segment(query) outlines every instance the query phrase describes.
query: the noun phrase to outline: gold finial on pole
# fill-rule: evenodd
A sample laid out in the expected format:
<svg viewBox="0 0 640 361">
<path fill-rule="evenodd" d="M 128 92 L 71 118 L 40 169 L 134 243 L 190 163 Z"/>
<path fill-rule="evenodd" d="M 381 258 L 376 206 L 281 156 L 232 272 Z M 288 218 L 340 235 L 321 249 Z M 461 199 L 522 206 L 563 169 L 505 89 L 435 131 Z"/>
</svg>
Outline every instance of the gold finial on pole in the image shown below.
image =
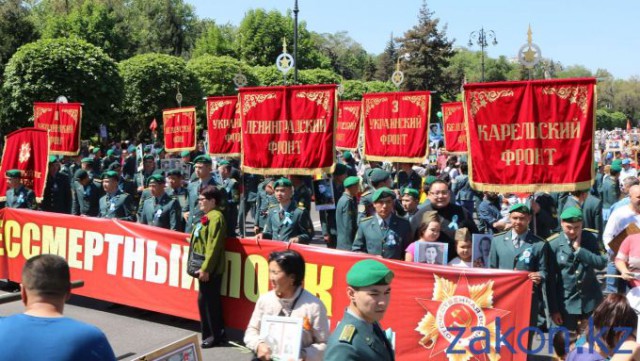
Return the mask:
<svg viewBox="0 0 640 361">
<path fill-rule="evenodd" d="M 287 38 L 283 37 L 283 53 L 287 53 L 287 46 L 286 39 Z"/>
<path fill-rule="evenodd" d="M 532 44 L 532 32 L 530 24 L 529 25 L 527 34 L 528 44 Z"/>
</svg>

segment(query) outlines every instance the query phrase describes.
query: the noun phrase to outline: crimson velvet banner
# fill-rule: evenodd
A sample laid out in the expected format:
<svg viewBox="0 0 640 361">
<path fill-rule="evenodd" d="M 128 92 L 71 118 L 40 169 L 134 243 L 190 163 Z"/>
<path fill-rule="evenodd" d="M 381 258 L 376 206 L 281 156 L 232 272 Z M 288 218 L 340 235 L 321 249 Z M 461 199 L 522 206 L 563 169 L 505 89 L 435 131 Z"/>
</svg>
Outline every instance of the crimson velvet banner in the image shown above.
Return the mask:
<svg viewBox="0 0 640 361">
<path fill-rule="evenodd" d="M 6 201 L 7 180 L 4 173 L 9 170 L 16 169 L 20 170 L 22 174 L 22 184 L 34 191 L 37 203 L 42 200 L 47 177 L 48 167 L 49 143 L 48 131 L 34 128 L 23 128 L 6 136 L 3 152 L 1 167 L 3 173 L 0 177 L 0 201 Z"/>
<path fill-rule="evenodd" d="M 467 152 L 466 125 L 462 102 L 442 103 L 442 113 L 443 117 L 445 148 L 448 153 L 457 154 L 463 154 Z"/>
<path fill-rule="evenodd" d="M 34 102 L 34 127 L 38 129 L 49 130 L 49 153 L 56 155 L 70 155 L 74 156 L 78 154 L 80 149 L 81 120 L 82 116 L 82 103 L 58 103 Z"/>
<path fill-rule="evenodd" d="M 68 259 L 73 280 L 84 280 L 85 286 L 72 291 L 76 294 L 195 320 L 199 319 L 197 307 L 197 282 L 185 273 L 189 245 L 185 234 L 130 222 L 14 209 L 1 209 L 0 277 L 20 282 L 20 270 L 27 258 L 42 253 L 54 253 Z M 389 266 L 394 272 L 391 301 L 382 325 L 395 333 L 397 360 L 460 360 L 460 354 L 452 354 L 446 349 L 460 341 L 467 346 L 472 339 L 487 337 L 486 352 L 495 352 L 495 332 L 499 332 L 510 345 L 517 345 L 518 339 L 526 346 L 527 336 L 520 333 L 529 323 L 530 296 L 532 285 L 525 272 L 460 268 L 393 261 L 374 257 Z M 226 243 L 226 268 L 221 287 L 226 326 L 245 330 L 259 295 L 269 291 L 268 255 L 273 251 L 286 249 L 286 243 L 251 239 L 228 239 Z M 305 288 L 320 299 L 326 306 L 332 330 L 340 320 L 349 302 L 346 293 L 346 273 L 356 261 L 370 257 L 364 254 L 293 244 L 292 248 L 302 253 L 306 261 Z M 526 360 L 523 353 L 511 354 L 507 347 L 501 347 L 501 360 Z M 466 327 L 464 333 L 447 328 L 455 326 Z M 469 353 L 468 347 L 455 346 L 464 355 Z"/>
<path fill-rule="evenodd" d="M 238 106 L 238 96 L 224 96 L 222 97 L 208 97 L 206 102 L 207 108 L 207 124 L 209 144 L 209 152 L 210 156 L 235 157 L 241 156 L 241 129 L 240 114 L 237 110 Z"/>
<path fill-rule="evenodd" d="M 360 130 L 361 108 L 362 101 L 340 101 L 338 104 L 338 112 L 336 136 L 336 148 L 340 150 L 353 150 L 357 149 Z"/>
<path fill-rule="evenodd" d="M 590 188 L 594 174 L 593 161 L 593 143 L 595 123 L 595 78 L 464 84 L 464 107 L 471 153 L 469 160 L 469 176 L 472 187 L 477 190 L 503 192 L 570 191 Z"/>
<path fill-rule="evenodd" d="M 401 92 L 364 94 L 362 102 L 363 106 L 364 146 L 364 156 L 367 160 L 418 163 L 422 163 L 428 155 L 428 130 L 431 101 L 430 92 L 426 91 L 419 92 Z"/>
<path fill-rule="evenodd" d="M 194 150 L 196 146 L 196 111 L 195 107 L 182 107 L 184 108 L 167 109 L 163 110 L 163 127 L 165 150 L 168 152 L 177 152 L 187 150 Z"/>
<path fill-rule="evenodd" d="M 334 135 L 337 102 L 336 97 L 336 85 L 308 85 L 292 86 L 240 88 L 239 92 L 242 127 L 242 169 L 246 172 L 266 175 L 283 174 L 311 175 L 323 172 L 333 173 L 335 156 Z"/>
</svg>

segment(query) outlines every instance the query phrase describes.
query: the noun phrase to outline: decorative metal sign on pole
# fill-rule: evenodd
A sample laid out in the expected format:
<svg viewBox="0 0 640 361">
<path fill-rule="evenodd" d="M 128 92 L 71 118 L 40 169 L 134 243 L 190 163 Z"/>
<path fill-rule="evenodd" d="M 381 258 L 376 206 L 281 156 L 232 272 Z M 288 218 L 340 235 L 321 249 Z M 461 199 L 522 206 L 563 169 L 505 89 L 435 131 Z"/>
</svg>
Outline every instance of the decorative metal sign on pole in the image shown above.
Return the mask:
<svg viewBox="0 0 640 361">
<path fill-rule="evenodd" d="M 529 69 L 529 76 L 531 79 L 531 69 L 540 62 L 542 58 L 541 51 L 539 46 L 532 42 L 532 32 L 530 24 L 529 26 L 527 36 L 527 44 L 525 44 L 519 49 L 518 54 L 518 61 L 528 69 Z"/>
<path fill-rule="evenodd" d="M 392 75 L 391 78 L 392 83 L 399 89 L 404 80 L 404 74 L 400 69 L 400 60 L 402 59 L 407 60 L 411 57 L 410 56 L 407 52 L 397 59 L 396 69 Z"/>
<path fill-rule="evenodd" d="M 246 86 L 248 82 L 246 77 L 240 70 L 238 73 L 234 75 L 233 80 L 234 85 L 236 86 L 236 90 L 237 90 L 242 87 Z"/>
<path fill-rule="evenodd" d="M 177 89 L 176 100 L 178 104 L 178 105 L 180 109 L 183 98 L 182 94 L 180 93 L 179 86 L 180 85 L 178 82 Z"/>
<path fill-rule="evenodd" d="M 68 100 L 66 96 L 62 95 L 61 95 L 56 98 L 55 103 L 68 103 Z"/>
<path fill-rule="evenodd" d="M 295 65 L 295 61 L 292 55 L 287 52 L 286 38 L 283 38 L 283 52 L 277 57 L 276 62 L 276 66 L 279 71 L 282 72 L 283 76 L 284 83 L 286 84 L 286 75 Z"/>
</svg>

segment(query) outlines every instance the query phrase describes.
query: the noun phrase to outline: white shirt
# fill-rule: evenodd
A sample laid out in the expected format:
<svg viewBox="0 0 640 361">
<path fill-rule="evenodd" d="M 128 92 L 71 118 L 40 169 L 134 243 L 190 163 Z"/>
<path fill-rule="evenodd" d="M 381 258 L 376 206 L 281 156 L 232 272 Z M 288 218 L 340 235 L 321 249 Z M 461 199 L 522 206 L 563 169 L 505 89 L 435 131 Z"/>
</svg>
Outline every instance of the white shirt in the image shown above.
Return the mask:
<svg viewBox="0 0 640 361">
<path fill-rule="evenodd" d="M 640 227 L 640 214 L 635 213 L 631 208 L 631 205 L 616 208 L 610 215 L 603 233 L 603 242 L 606 249 L 611 254 L 611 250 L 608 243 L 627 227 L 627 226 L 633 222 Z"/>
<path fill-rule="evenodd" d="M 458 256 L 448 263 L 449 266 L 451 266 L 463 268 L 472 268 L 473 266 L 472 262 L 468 262 L 461 260 Z"/>
<path fill-rule="evenodd" d="M 633 176 L 637 177 L 637 170 L 634 168 L 630 166 L 628 170 L 625 170 L 623 166 L 623 168 L 620 172 L 619 178 L 619 182 L 622 183 L 624 179 L 628 177 Z"/>
</svg>

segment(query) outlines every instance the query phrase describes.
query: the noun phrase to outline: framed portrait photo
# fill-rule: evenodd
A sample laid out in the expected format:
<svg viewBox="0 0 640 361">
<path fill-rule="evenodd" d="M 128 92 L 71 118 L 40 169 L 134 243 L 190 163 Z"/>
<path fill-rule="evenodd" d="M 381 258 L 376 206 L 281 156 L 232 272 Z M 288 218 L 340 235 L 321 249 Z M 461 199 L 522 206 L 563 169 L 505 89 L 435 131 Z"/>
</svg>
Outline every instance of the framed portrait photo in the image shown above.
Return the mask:
<svg viewBox="0 0 640 361">
<path fill-rule="evenodd" d="M 473 267 L 485 268 L 489 268 L 489 258 L 490 250 L 492 242 L 492 236 L 489 234 L 472 234 L 472 257 Z"/>
<path fill-rule="evenodd" d="M 331 210 L 335 209 L 335 195 L 333 194 L 333 190 L 332 179 L 317 179 L 313 181 L 313 188 L 315 203 L 316 210 L 320 211 L 323 210 Z"/>
<path fill-rule="evenodd" d="M 303 319 L 298 317 L 271 316 L 266 315 L 261 319 L 260 336 L 270 347 L 272 354 L 272 358 L 274 357 L 278 360 L 298 360 L 300 352 L 302 332 L 303 323 Z"/>
<path fill-rule="evenodd" d="M 448 261 L 448 243 L 434 242 L 416 241 L 415 246 L 415 251 L 414 262 L 427 264 L 431 264 L 446 265 Z"/>
</svg>

